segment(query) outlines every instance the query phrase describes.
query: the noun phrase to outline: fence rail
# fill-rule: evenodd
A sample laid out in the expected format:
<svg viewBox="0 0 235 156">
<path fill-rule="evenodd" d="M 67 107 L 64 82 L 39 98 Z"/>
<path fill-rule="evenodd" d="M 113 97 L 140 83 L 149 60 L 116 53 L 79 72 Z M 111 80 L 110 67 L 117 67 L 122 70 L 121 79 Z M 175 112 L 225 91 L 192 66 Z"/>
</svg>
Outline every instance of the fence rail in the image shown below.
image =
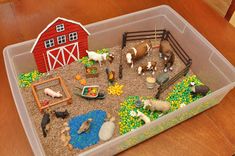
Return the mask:
<svg viewBox="0 0 235 156">
<path fill-rule="evenodd" d="M 170 32 L 164 29 L 160 30 L 151 30 L 143 31 L 125 32 L 123 33 L 122 44 L 122 49 L 125 47 L 127 42 L 130 41 L 142 40 L 153 39 L 167 40 L 170 44 L 176 54 L 184 64 L 185 65 L 184 69 L 183 69 L 173 77 L 165 83 L 159 86 L 158 90 L 155 96 L 155 98 L 159 98 L 161 93 L 165 91 L 167 88 L 173 84 L 183 76 L 185 76 L 189 71 L 189 69 L 192 63 L 192 60 L 176 40 Z M 122 53 L 121 51 L 121 56 L 119 68 L 119 77 L 121 80 L 122 76 L 122 69 L 123 71 L 122 62 Z"/>
</svg>

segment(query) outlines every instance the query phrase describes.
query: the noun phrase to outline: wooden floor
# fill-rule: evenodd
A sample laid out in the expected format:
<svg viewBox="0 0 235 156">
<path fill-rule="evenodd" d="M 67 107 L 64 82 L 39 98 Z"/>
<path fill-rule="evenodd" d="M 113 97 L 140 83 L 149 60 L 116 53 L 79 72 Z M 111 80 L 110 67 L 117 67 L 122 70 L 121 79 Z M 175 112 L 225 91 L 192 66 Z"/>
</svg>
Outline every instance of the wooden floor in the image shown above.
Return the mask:
<svg viewBox="0 0 235 156">
<path fill-rule="evenodd" d="M 59 16 L 79 21 L 84 24 L 90 23 L 148 8 L 163 4 L 167 4 L 172 7 L 187 20 L 201 33 L 234 65 L 235 63 L 235 29 L 225 20 L 202 1 L 198 0 L 113 0 L 82 0 L 68 0 L 64 1 L 56 0 L 42 0 L 38 1 L 30 0 L 3 0 L 0 4 L 0 52 L 7 45 L 35 38 L 40 31 L 52 20 L 56 17 Z M 124 156 L 149 155 L 224 155 L 228 156 L 235 153 L 235 89 L 228 94 L 220 104 L 174 127 L 120 154 Z M 0 133 L 0 155 L 3 156 L 7 155 L 28 156 L 33 154 L 23 129 L 12 97 L 7 78 L 2 53 L 0 56 Z"/>
</svg>

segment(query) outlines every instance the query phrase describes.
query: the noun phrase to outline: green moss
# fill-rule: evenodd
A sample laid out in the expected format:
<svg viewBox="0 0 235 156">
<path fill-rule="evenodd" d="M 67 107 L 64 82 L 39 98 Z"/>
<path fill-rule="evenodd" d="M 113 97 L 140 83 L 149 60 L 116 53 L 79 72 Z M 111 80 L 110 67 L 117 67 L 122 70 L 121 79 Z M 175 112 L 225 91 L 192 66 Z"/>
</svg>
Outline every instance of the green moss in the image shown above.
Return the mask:
<svg viewBox="0 0 235 156">
<path fill-rule="evenodd" d="M 135 105 L 136 101 L 140 99 L 140 100 L 145 99 L 147 98 L 145 97 L 134 96 L 130 96 L 126 98 L 126 99 L 121 105 L 119 112 L 120 119 L 119 126 L 119 130 L 120 134 L 124 134 L 143 125 L 144 125 L 144 121 L 138 119 L 140 118 L 136 117 L 132 117 L 130 114 L 132 110 L 133 111 L 137 112 L 138 109 L 140 111 L 149 117 L 151 121 L 157 119 L 161 113 L 162 112 L 155 112 L 151 114 L 151 111 L 143 109 L 143 107 L 139 108 L 136 108 Z"/>
<path fill-rule="evenodd" d="M 191 90 L 190 83 L 193 82 L 196 84 L 194 85 L 200 85 L 204 84 L 195 76 L 197 75 L 192 75 L 194 76 L 186 76 L 186 78 L 180 82 L 175 85 L 173 89 L 168 95 L 166 99 L 168 101 L 171 103 L 171 111 L 173 111 L 179 108 L 180 108 L 180 104 L 184 103 L 186 105 L 202 97 L 201 95 L 198 95 L 194 97 L 190 94 Z M 209 91 L 208 95 L 210 93 Z"/>
<path fill-rule="evenodd" d="M 18 75 L 18 82 L 20 87 L 22 88 L 31 86 L 31 83 L 37 80 L 39 80 L 40 77 L 43 76 L 43 73 L 41 73 L 36 70 L 33 71 L 28 73 L 22 73 Z"/>
</svg>

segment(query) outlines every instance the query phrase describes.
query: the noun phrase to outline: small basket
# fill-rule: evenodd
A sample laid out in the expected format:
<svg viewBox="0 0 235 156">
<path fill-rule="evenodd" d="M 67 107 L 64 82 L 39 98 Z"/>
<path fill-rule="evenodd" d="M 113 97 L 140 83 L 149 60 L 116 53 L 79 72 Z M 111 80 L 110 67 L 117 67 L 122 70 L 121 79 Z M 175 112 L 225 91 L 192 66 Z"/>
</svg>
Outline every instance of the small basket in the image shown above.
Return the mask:
<svg viewBox="0 0 235 156">
<path fill-rule="evenodd" d="M 85 73 L 86 72 L 85 76 L 87 77 L 85 78 L 94 78 L 99 76 L 98 69 L 95 67 L 87 67 L 84 69 L 86 69 Z M 88 70 L 93 71 L 94 71 L 95 69 L 96 73 L 89 73 Z"/>
</svg>

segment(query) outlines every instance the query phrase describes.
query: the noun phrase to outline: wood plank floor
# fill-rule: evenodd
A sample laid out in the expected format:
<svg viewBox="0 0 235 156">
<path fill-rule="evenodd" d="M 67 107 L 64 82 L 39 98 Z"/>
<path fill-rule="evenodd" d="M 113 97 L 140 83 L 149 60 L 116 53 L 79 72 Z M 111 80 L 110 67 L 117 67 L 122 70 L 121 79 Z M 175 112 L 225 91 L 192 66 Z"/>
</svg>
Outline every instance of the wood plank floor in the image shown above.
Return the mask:
<svg viewBox="0 0 235 156">
<path fill-rule="evenodd" d="M 130 0 L 126 1 L 122 0 L 69 0 L 65 1 L 57 0 L 43 0 L 39 1 L 29 0 L 5 0 L 0 2 L 0 49 L 1 53 L 0 58 L 0 134 L 0 156 L 9 155 L 28 156 L 33 154 L 21 124 L 11 93 L 6 75 L 2 52 L 4 47 L 11 44 L 35 38 L 37 35 L 50 21 L 59 16 L 80 21 L 83 25 L 129 13 L 163 4 L 169 5 L 173 8 L 187 20 L 203 35 L 234 65 L 235 63 L 235 29 L 224 19 L 220 16 L 202 1 L 197 0 Z M 134 147 L 119 154 L 131 156 L 142 155 L 150 156 L 155 155 L 226 155 L 224 156 L 235 154 L 235 89 L 228 94 L 220 104 L 158 135 Z"/>
</svg>

